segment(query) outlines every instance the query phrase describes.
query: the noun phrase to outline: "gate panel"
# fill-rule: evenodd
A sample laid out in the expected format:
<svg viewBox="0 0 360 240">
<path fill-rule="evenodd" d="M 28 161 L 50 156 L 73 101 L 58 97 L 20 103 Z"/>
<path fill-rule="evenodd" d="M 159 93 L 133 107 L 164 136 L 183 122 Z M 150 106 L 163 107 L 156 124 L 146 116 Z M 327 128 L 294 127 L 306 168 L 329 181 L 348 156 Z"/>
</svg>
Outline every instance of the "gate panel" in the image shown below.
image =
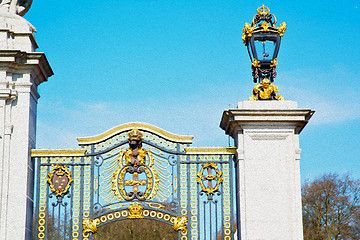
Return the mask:
<svg viewBox="0 0 360 240">
<path fill-rule="evenodd" d="M 172 134 L 149 124 L 141 123 L 130 123 L 121 125 L 97 136 L 78 139 L 83 149 L 69 150 L 32 150 L 32 156 L 36 164 L 36 194 L 34 236 L 39 239 L 89 239 L 102 226 L 110 222 L 128 219 L 151 219 L 164 222 L 172 226 L 174 231 L 178 231 L 179 239 L 232 239 L 234 235 L 235 212 L 234 207 L 234 178 L 233 155 L 236 148 L 190 148 L 192 137 Z"/>
</svg>

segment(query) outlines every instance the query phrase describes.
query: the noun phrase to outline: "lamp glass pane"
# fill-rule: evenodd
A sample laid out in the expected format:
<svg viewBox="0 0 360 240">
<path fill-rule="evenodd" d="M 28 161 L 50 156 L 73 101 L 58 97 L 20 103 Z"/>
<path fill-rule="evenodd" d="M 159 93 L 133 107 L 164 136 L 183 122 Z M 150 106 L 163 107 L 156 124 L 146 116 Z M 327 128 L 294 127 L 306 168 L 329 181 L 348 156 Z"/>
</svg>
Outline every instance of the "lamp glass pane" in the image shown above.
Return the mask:
<svg viewBox="0 0 360 240">
<path fill-rule="evenodd" d="M 275 49 L 276 43 L 275 41 L 267 40 L 263 41 L 259 40 L 255 40 L 254 42 L 258 58 L 259 61 L 264 60 L 273 60 L 273 57 Z"/>
</svg>

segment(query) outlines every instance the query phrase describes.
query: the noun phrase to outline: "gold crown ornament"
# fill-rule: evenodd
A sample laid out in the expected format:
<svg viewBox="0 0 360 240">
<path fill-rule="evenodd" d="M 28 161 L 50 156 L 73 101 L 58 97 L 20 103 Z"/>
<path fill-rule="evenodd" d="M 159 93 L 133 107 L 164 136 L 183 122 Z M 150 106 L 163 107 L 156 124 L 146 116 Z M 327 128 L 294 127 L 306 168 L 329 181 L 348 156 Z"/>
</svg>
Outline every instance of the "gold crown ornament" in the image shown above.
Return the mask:
<svg viewBox="0 0 360 240">
<path fill-rule="evenodd" d="M 135 129 L 132 130 L 126 134 L 128 139 L 131 140 L 141 140 L 143 136 L 143 133 L 139 131 L 139 130 L 135 128 Z"/>
</svg>

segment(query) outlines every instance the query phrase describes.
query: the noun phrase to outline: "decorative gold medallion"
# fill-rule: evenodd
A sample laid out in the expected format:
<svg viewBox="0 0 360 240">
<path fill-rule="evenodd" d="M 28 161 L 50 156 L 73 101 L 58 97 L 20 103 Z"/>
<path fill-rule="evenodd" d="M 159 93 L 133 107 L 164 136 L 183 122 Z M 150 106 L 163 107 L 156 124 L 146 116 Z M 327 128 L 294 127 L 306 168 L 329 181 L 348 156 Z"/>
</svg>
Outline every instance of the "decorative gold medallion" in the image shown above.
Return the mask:
<svg viewBox="0 0 360 240">
<path fill-rule="evenodd" d="M 97 225 L 100 224 L 100 220 L 98 219 L 94 219 L 92 220 L 88 218 L 84 218 L 83 221 L 83 234 L 85 235 L 91 233 L 96 233 L 98 230 Z"/>
<path fill-rule="evenodd" d="M 70 187 L 73 180 L 71 177 L 71 171 L 68 170 L 67 166 L 57 165 L 56 166 L 52 165 L 52 172 L 48 173 L 48 177 L 47 181 L 50 186 L 51 191 L 55 193 L 56 197 L 57 196 L 63 197 L 68 191 Z"/>
<path fill-rule="evenodd" d="M 188 219 L 187 221 L 187 216 L 183 216 L 179 217 L 176 217 L 174 220 L 174 224 L 173 228 L 175 231 L 179 231 L 179 230 L 184 233 L 187 231 L 187 225 Z"/>
<path fill-rule="evenodd" d="M 212 195 L 216 194 L 215 193 L 219 188 L 220 184 L 223 180 L 222 175 L 222 171 L 218 171 L 217 164 L 212 162 L 212 163 L 206 162 L 208 163 L 203 164 L 200 171 L 197 173 L 197 177 L 196 180 L 200 185 L 203 192 L 206 192 L 207 195 L 211 194 Z M 213 187 L 212 181 L 216 181 L 216 185 L 214 186 Z M 208 181 L 207 183 L 207 187 L 205 187 L 204 182 L 204 181 Z M 203 174 L 206 169 L 207 171 L 207 175 Z M 215 175 L 213 175 L 214 170 L 215 171 Z"/>
<path fill-rule="evenodd" d="M 129 219 L 133 219 L 135 218 L 140 219 L 144 218 L 143 214 L 142 213 L 143 207 L 137 202 L 133 203 L 132 202 L 131 206 L 128 207 L 129 213 L 128 219 L 129 217 Z"/>
</svg>

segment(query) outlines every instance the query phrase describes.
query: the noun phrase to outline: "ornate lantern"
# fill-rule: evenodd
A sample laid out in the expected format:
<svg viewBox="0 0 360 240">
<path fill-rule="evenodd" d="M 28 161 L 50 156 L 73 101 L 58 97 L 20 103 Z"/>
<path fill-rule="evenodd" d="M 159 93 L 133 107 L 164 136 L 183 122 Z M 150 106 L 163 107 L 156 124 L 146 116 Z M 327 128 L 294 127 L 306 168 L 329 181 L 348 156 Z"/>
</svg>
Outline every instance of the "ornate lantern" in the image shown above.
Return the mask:
<svg viewBox="0 0 360 240">
<path fill-rule="evenodd" d="M 257 14 L 253 18 L 251 25 L 246 22 L 243 31 L 242 40 L 247 47 L 250 58 L 252 62 L 252 67 L 254 82 L 260 82 L 266 78 L 273 82 L 273 80 L 276 76 L 277 57 L 280 45 L 281 39 L 286 29 L 286 24 L 284 21 L 278 28 L 275 25 L 277 21 L 275 16 L 269 12 L 271 10 L 263 5 L 257 9 Z"/>
</svg>

